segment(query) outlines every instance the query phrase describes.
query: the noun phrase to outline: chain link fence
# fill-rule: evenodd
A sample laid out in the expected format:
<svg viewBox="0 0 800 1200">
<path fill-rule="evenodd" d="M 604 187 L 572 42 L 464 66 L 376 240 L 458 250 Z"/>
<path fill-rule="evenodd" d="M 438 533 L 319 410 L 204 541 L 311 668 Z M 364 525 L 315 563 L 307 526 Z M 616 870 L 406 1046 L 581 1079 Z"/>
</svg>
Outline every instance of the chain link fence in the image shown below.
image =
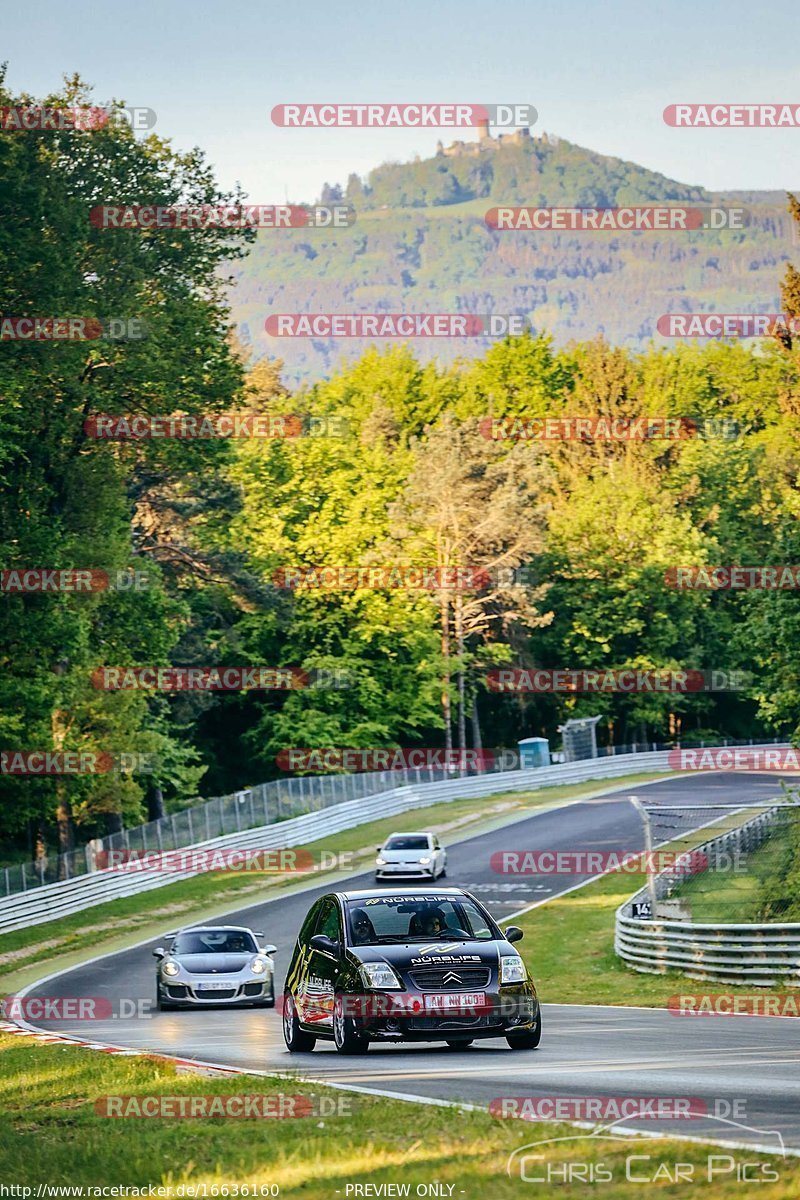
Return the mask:
<svg viewBox="0 0 800 1200">
<path fill-rule="evenodd" d="M 731 830 L 717 837 L 711 852 L 693 853 L 692 846 L 697 844 L 697 836 L 682 827 L 698 823 L 698 809 L 671 810 L 647 808 L 655 842 L 670 841 L 671 848 L 686 853 L 686 868 L 667 872 L 658 879 L 659 913 L 672 919 L 700 923 L 741 924 L 800 921 L 800 803 L 790 790 L 780 804 L 747 806 L 748 819 L 742 828 L 744 810 L 722 805 L 713 807 L 714 830 Z"/>
<path fill-rule="evenodd" d="M 46 854 L 34 862 L 0 868 L 0 896 L 6 896 L 55 882 L 72 879 L 98 869 L 98 855 L 105 851 L 122 849 L 139 852 L 175 850 L 219 837 L 275 823 L 349 801 L 379 794 L 404 785 L 446 781 L 461 777 L 509 770 L 500 755 L 460 767 L 431 767 L 348 774 L 285 777 L 205 801 L 153 821 L 93 841 L 67 854 Z M 775 745 L 771 742 L 727 739 L 714 742 L 645 742 L 597 748 L 597 758 L 693 747 Z M 554 763 L 564 758 L 555 753 Z"/>
<path fill-rule="evenodd" d="M 504 770 L 504 763 L 487 763 L 481 770 L 433 767 L 318 776 L 301 776 L 275 780 L 197 804 L 154 821 L 95 840 L 67 854 L 45 855 L 35 862 L 6 867 L 0 873 L 0 896 L 7 896 L 46 884 L 75 878 L 98 869 L 98 857 L 110 850 L 127 850 L 139 852 L 175 850 L 223 836 L 283 821 L 349 801 L 380 794 L 404 785 L 444 781 L 464 776 Z"/>
</svg>

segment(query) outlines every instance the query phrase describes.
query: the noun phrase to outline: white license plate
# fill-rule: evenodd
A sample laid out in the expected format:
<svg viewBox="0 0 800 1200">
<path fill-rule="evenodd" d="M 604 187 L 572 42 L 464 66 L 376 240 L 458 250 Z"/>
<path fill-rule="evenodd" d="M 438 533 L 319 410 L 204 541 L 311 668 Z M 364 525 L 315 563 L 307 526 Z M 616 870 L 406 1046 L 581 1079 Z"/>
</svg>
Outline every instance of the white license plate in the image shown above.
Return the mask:
<svg viewBox="0 0 800 1200">
<path fill-rule="evenodd" d="M 230 982 L 222 981 L 213 981 L 199 984 L 197 990 L 200 991 L 217 991 L 235 989 L 236 985 Z"/>
<path fill-rule="evenodd" d="M 429 993 L 425 995 L 425 1008 L 426 1012 L 435 1014 L 444 1012 L 449 1013 L 455 1011 L 474 1013 L 486 1007 L 486 1000 L 485 993 L 468 993 L 443 993 L 433 994 Z"/>
</svg>

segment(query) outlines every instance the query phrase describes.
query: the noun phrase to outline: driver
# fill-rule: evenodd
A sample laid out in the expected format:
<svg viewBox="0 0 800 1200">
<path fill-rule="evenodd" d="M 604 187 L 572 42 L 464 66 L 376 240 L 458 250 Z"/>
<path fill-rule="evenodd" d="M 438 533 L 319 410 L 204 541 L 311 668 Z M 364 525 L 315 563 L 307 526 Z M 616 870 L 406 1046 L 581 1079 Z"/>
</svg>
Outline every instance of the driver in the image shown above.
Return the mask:
<svg viewBox="0 0 800 1200">
<path fill-rule="evenodd" d="M 444 932 L 446 928 L 443 916 L 439 910 L 428 910 L 421 915 L 420 920 L 420 931 L 425 937 L 436 936 Z"/>
<path fill-rule="evenodd" d="M 375 931 L 371 921 L 365 910 L 361 908 L 357 908 L 352 912 L 351 921 L 354 944 L 365 944 L 375 939 Z"/>
</svg>

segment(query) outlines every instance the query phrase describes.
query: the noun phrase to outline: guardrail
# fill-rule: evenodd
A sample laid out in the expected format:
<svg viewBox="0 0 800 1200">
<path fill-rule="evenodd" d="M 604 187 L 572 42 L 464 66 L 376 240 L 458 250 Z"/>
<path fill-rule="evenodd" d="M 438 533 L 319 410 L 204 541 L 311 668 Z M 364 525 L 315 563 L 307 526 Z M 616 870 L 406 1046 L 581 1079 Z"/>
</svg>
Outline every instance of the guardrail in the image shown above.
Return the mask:
<svg viewBox="0 0 800 1200">
<path fill-rule="evenodd" d="M 403 786 L 368 797 L 341 802 L 325 809 L 248 830 L 195 843 L 193 848 L 281 849 L 294 847 L 374 820 L 438 803 L 516 791 L 537 790 L 546 786 L 620 777 L 634 772 L 669 771 L 668 750 L 585 760 L 573 763 Z M 122 897 L 141 893 L 201 873 L 197 871 L 170 872 L 121 867 L 90 872 L 70 880 L 45 885 L 0 899 L 0 933 L 47 922 Z"/>
<path fill-rule="evenodd" d="M 661 974 L 676 969 L 690 979 L 739 984 L 747 983 L 759 986 L 800 986 L 800 923 L 698 923 L 673 919 L 632 917 L 633 904 L 649 900 L 650 888 L 644 887 L 618 908 L 615 921 L 615 953 L 631 968 L 642 973 Z M 719 852 L 755 850 L 767 837 L 780 809 L 776 807 L 761 813 L 737 828 L 692 848 L 692 852 L 707 853 L 710 857 Z M 673 868 L 659 874 L 655 880 L 656 900 L 666 899 L 679 875 Z"/>
</svg>

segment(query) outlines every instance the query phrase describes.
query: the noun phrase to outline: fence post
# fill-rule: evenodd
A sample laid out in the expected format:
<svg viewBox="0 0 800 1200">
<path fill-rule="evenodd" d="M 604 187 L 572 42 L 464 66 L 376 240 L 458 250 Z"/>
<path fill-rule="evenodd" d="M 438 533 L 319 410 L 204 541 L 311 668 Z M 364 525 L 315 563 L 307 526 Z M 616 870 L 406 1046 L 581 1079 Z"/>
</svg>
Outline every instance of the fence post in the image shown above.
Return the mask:
<svg viewBox="0 0 800 1200">
<path fill-rule="evenodd" d="M 652 833 L 650 819 L 642 802 L 636 797 L 630 797 L 630 802 L 639 813 L 644 827 L 645 847 L 647 858 L 646 868 L 647 872 L 647 885 L 650 898 L 651 910 L 651 919 L 656 921 L 657 913 L 657 902 L 656 879 L 652 861 L 653 848 Z"/>
<path fill-rule="evenodd" d="M 189 837 L 189 844 L 193 844 L 194 840 L 193 828 L 192 813 L 191 808 L 186 810 L 188 819 Z"/>
</svg>

